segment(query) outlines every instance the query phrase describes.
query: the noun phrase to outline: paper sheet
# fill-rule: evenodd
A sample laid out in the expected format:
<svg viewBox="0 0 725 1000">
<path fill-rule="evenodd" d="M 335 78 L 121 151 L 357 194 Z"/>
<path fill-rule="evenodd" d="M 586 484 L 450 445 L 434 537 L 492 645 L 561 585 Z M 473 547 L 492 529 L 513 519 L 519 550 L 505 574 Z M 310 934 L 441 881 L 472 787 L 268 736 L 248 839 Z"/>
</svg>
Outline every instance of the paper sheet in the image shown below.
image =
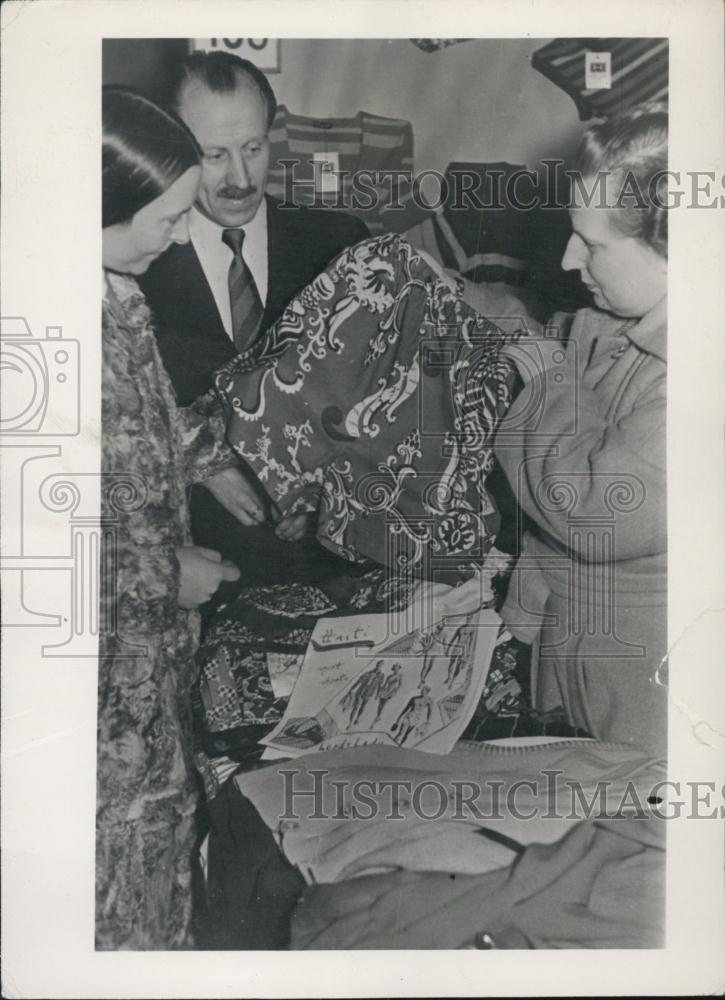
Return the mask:
<svg viewBox="0 0 725 1000">
<path fill-rule="evenodd" d="M 463 732 L 482 693 L 500 623 L 498 615 L 489 608 L 465 616 L 443 617 L 428 627 L 401 632 L 389 615 L 364 615 L 317 622 L 285 715 L 276 728 L 260 742 L 272 749 L 296 757 L 311 750 L 378 744 L 414 748 L 433 753 L 448 753 Z"/>
</svg>

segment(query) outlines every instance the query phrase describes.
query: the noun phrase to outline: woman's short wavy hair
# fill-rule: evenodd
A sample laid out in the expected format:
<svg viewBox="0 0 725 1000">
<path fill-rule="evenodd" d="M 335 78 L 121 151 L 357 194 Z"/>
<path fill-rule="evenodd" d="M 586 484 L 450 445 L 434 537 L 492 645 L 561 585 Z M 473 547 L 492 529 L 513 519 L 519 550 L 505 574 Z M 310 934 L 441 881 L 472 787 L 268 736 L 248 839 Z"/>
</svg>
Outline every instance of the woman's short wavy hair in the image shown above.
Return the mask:
<svg viewBox="0 0 725 1000">
<path fill-rule="evenodd" d="M 125 87 L 109 86 L 103 88 L 102 105 L 103 133 L 102 168 L 102 228 L 130 221 L 137 212 L 162 194 L 189 169 L 201 163 L 201 152 L 193 135 L 177 116 L 163 109 L 141 93 Z"/>
<path fill-rule="evenodd" d="M 667 189 L 668 117 L 667 106 L 661 102 L 637 105 L 619 116 L 610 118 L 589 128 L 583 137 L 572 164 L 574 171 L 583 177 L 596 177 L 606 173 L 609 192 L 618 192 L 613 223 L 625 235 L 640 239 L 661 256 L 667 258 Z"/>
</svg>

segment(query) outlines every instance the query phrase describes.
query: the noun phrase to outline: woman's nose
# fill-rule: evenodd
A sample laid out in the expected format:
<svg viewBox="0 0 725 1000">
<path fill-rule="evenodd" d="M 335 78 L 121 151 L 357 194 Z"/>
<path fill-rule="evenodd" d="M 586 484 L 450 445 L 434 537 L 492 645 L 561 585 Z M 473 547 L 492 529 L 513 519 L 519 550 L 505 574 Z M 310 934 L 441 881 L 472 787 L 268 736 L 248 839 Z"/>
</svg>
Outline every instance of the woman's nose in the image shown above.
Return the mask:
<svg viewBox="0 0 725 1000">
<path fill-rule="evenodd" d="M 584 268 L 584 264 L 583 243 L 576 234 L 572 234 L 567 244 L 561 264 L 563 270 L 567 271 Z"/>
</svg>

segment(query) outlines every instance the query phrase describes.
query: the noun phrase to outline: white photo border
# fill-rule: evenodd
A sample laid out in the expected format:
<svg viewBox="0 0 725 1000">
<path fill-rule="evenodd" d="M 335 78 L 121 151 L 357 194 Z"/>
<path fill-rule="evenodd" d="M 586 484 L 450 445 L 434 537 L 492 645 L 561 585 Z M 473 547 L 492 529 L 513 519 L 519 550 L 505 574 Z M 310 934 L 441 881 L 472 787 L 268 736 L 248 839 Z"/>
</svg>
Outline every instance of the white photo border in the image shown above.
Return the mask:
<svg viewBox="0 0 725 1000">
<path fill-rule="evenodd" d="M 3 994 L 9 997 L 466 996 L 688 994 L 719 992 L 724 984 L 722 819 L 672 820 L 668 827 L 668 894 L 667 947 L 660 951 L 409 952 L 295 953 L 95 953 L 93 946 L 96 668 L 93 659 L 41 659 L 42 628 L 8 628 L 3 635 Z M 56 325 L 82 345 L 82 424 L 78 435 L 62 439 L 62 467 L 94 474 L 99 470 L 100 398 L 100 112 L 102 39 L 113 37 L 202 37 L 211 30 L 235 36 L 242 6 L 238 0 L 14 0 L 2 6 L 2 316 L 24 316 L 34 333 Z M 718 649 L 725 599 L 722 509 L 725 478 L 722 441 L 725 291 L 725 236 L 720 210 L 673 209 L 670 242 L 668 454 L 670 550 L 670 773 L 675 780 L 723 783 L 723 679 Z M 603 4 L 573 0 L 480 0 L 475 4 L 461 0 L 333 0 L 244 0 L 243 17 L 247 33 L 278 38 L 404 37 L 419 35 L 513 38 L 668 36 L 670 44 L 671 169 L 723 173 L 723 7 L 719 0 L 608 0 Z M 67 573 L 49 574 L 42 588 L 66 607 Z M 3 539 L 10 544 L 18 511 L 4 506 Z M 49 528 L 40 523 L 29 526 L 37 539 Z"/>
</svg>

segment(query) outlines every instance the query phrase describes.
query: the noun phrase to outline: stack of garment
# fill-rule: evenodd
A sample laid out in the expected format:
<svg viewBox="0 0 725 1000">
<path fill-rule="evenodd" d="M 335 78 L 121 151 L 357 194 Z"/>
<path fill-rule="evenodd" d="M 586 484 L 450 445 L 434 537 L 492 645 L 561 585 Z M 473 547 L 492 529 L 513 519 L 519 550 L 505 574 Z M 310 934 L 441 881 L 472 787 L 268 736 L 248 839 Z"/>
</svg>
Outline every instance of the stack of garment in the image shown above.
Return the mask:
<svg viewBox="0 0 725 1000">
<path fill-rule="evenodd" d="M 236 785 L 273 834 L 283 854 L 307 884 L 292 920 L 292 946 L 300 948 L 613 947 L 655 947 L 663 943 L 665 824 L 658 790 L 665 778 L 665 763 L 636 748 L 590 741 L 560 741 L 537 746 L 461 746 L 445 757 L 377 747 L 315 754 L 235 778 Z M 363 782 L 366 800 L 355 797 Z"/>
</svg>

